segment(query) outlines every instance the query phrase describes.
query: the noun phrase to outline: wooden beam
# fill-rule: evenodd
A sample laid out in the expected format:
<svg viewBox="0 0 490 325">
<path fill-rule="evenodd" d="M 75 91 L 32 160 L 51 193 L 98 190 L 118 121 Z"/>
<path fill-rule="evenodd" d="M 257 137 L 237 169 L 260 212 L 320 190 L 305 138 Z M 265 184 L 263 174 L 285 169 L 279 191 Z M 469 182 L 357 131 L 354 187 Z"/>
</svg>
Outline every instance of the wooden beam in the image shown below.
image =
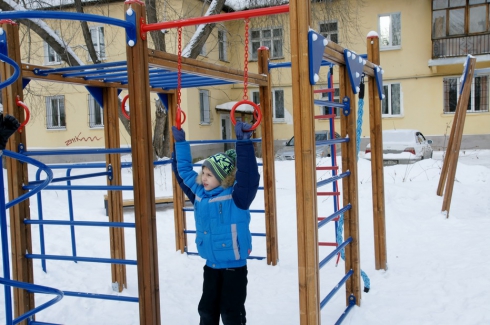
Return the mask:
<svg viewBox="0 0 490 325">
<path fill-rule="evenodd" d="M 351 203 L 352 208 L 344 213 L 344 240 L 352 238 L 351 243 L 345 247 L 345 269 L 346 273 L 353 269 L 353 274 L 347 281 L 345 286 L 346 292 L 346 303 L 348 306 L 350 294 L 353 294 L 356 298 L 356 304 L 360 307 L 361 299 L 360 270 L 359 231 L 359 212 L 358 187 L 357 148 L 356 144 L 357 140 L 356 132 L 357 128 L 356 107 L 355 95 L 354 95 L 348 74 L 348 69 L 344 66 L 339 66 L 339 72 L 340 98 L 347 96 L 350 100 L 350 111 L 349 115 L 341 114 L 341 138 L 349 137 L 349 142 L 342 143 L 342 171 L 350 171 L 350 176 L 342 179 L 343 205 L 344 207 Z"/>
<path fill-rule="evenodd" d="M 119 117 L 119 102 L 117 88 L 103 88 L 104 128 L 105 148 L 120 148 Z M 107 196 L 107 205 L 109 222 L 124 222 L 122 199 L 122 191 L 108 191 Z M 110 227 L 109 229 L 111 253 L 111 259 L 125 259 L 125 247 L 124 228 Z M 111 166 L 112 170 L 112 179 L 107 178 L 107 185 L 112 186 L 122 185 L 121 164 L 120 154 L 106 154 L 106 163 L 107 167 Z M 126 265 L 120 264 L 111 264 L 111 269 L 113 290 L 120 292 L 127 288 Z"/>
<path fill-rule="evenodd" d="M 31 226 L 24 223 L 24 219 L 30 219 L 30 200 L 26 199 L 10 208 L 9 212 L 10 220 L 11 245 L 12 279 L 27 283 L 34 283 L 33 266 L 32 259 L 25 258 L 25 253 L 32 253 L 32 247 Z M 11 159 L 6 159 L 8 192 L 10 201 L 19 197 L 29 191 L 23 190 L 23 184 L 29 184 L 27 165 L 17 160 Z M 16 81 L 9 86 L 2 89 L 2 96 L 3 100 L 4 114 L 12 115 L 22 123 L 24 120 L 24 110 L 16 105 L 17 95 L 22 102 L 23 99 L 22 71 Z M 21 60 L 19 34 L 19 26 L 5 23 L 1 26 L 7 34 L 8 53 L 10 58 L 20 66 Z M 14 316 L 18 317 L 36 307 L 34 301 L 34 294 L 19 288 L 14 288 Z M 15 132 L 8 141 L 6 149 L 16 152 L 19 144 L 26 144 L 26 130 L 25 128 L 20 132 Z M 14 72 L 13 68 L 8 64 L 4 62 L 0 62 L 0 68 L 1 80 L 7 80 Z M 26 320 L 19 324 L 27 324 Z"/>
<path fill-rule="evenodd" d="M 450 208 L 455 177 L 463 132 L 468 104 L 471 93 L 471 86 L 476 65 L 476 58 L 472 57 L 469 61 L 468 74 L 467 72 L 466 81 L 462 93 L 458 101 L 457 108 L 457 112 L 455 118 L 455 123 L 453 123 L 453 128 L 455 128 L 453 143 L 453 147 L 450 152 L 446 152 L 449 156 L 448 160 L 449 164 L 447 178 L 446 189 L 443 200 L 442 211 L 446 211 L 447 219 L 449 216 Z"/>
<path fill-rule="evenodd" d="M 184 72 L 205 76 L 218 78 L 223 80 L 227 80 L 239 82 L 243 82 L 244 71 L 231 68 L 225 66 L 221 66 L 193 59 L 182 57 L 181 68 L 183 73 Z M 154 50 L 150 50 L 149 59 L 149 65 L 156 67 L 163 67 L 177 71 L 178 56 L 173 54 Z M 248 84 L 263 86 L 267 86 L 267 77 L 262 75 L 248 72 Z"/>
<path fill-rule="evenodd" d="M 269 50 L 266 48 L 259 48 L 258 55 L 258 73 L 266 76 L 268 82 L 267 86 L 259 86 L 260 106 L 262 113 L 262 120 L 261 124 L 262 136 L 263 176 L 265 209 L 266 229 L 267 265 L 276 265 L 279 259 L 278 246 L 277 220 L 275 174 L 275 165 L 273 125 L 273 111 L 271 93 L 271 80 L 268 67 L 269 57 Z"/>
<path fill-rule="evenodd" d="M 345 48 L 333 42 L 329 41 L 325 49 L 323 57 L 326 60 L 343 67 L 346 63 L 344 57 L 344 52 Z M 368 76 L 374 77 L 374 72 L 375 64 L 366 59 L 366 64 L 364 65 L 363 72 Z"/>
<path fill-rule="evenodd" d="M 147 41 L 139 38 L 133 47 L 127 46 L 128 82 L 130 114 L 131 118 L 131 144 L 133 169 L 133 179 L 135 206 L 135 216 L 139 304 L 140 325 L 160 325 L 160 296 L 158 265 L 158 260 L 155 199 L 151 118 L 151 108 L 149 87 L 148 52 Z M 141 2 L 125 2 L 125 12 L 132 7 L 137 23 L 145 19 L 145 5 Z M 136 24 L 137 28 L 137 35 L 140 35 L 140 24 Z"/>
<path fill-rule="evenodd" d="M 310 2 L 302 0 L 290 0 L 290 14 L 291 62 L 293 101 L 295 148 L 296 203 L 297 221 L 299 297 L 300 313 L 300 325 L 320 325 L 319 278 L 317 208 L 316 173 L 316 156 L 314 132 L 314 111 L 313 88 L 309 81 L 308 35 L 310 21 Z"/>
<path fill-rule="evenodd" d="M 384 181 L 384 176 L 382 130 L 382 123 L 381 100 L 378 91 L 376 81 L 374 77 L 370 77 L 368 82 L 369 104 L 370 137 L 371 147 L 371 162 L 373 209 L 374 240 L 375 254 L 375 269 L 378 270 L 382 269 L 387 270 L 386 230 L 385 221 L 385 204 Z M 367 38 L 367 49 L 368 59 L 378 66 L 380 64 L 379 45 L 378 36 Z"/>
</svg>

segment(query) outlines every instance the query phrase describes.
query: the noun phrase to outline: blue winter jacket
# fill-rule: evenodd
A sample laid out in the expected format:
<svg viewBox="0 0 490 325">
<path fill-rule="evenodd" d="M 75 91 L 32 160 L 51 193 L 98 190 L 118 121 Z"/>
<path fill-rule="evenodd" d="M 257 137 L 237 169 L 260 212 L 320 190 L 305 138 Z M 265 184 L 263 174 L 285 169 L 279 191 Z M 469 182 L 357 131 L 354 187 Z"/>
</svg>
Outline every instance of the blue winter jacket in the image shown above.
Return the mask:
<svg viewBox="0 0 490 325">
<path fill-rule="evenodd" d="M 237 164 L 236 179 L 234 185 L 226 189 L 220 186 L 210 191 L 205 190 L 202 185 L 196 182 L 198 174 L 193 168 L 190 146 L 187 141 L 175 143 L 176 161 L 173 169 L 179 183 L 184 192 L 194 205 L 194 214 L 196 226 L 196 244 L 199 255 L 206 260 L 206 265 L 216 269 L 240 267 L 246 265 L 246 260 L 252 249 L 252 240 L 249 228 L 250 220 L 250 214 L 249 207 L 255 197 L 259 184 L 260 177 L 254 151 L 253 144 L 250 140 L 242 140 L 236 142 Z"/>
</svg>

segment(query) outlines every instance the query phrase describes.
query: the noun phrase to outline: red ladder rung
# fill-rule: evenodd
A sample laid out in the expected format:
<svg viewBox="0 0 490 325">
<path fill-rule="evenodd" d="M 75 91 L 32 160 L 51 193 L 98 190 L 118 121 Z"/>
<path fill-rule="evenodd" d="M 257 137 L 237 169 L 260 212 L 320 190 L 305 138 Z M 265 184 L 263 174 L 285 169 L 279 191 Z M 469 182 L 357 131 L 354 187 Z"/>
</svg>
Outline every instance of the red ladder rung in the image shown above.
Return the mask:
<svg viewBox="0 0 490 325">
<path fill-rule="evenodd" d="M 317 192 L 317 195 L 320 196 L 339 196 L 340 194 L 340 192 Z"/>
<path fill-rule="evenodd" d="M 335 91 L 335 89 L 333 88 L 328 88 L 324 89 L 318 89 L 314 90 L 314 93 L 331 93 Z"/>
<path fill-rule="evenodd" d="M 336 115 L 334 114 L 329 114 L 325 115 L 315 115 L 314 118 L 317 119 L 331 119 L 336 117 Z"/>
<path fill-rule="evenodd" d="M 316 170 L 338 170 L 338 166 L 324 166 L 322 167 L 316 167 Z"/>
<path fill-rule="evenodd" d="M 331 242 L 319 242 L 318 245 L 321 246 L 328 246 L 337 247 L 338 245 L 337 243 Z"/>
<path fill-rule="evenodd" d="M 317 220 L 320 221 L 324 220 L 326 217 L 318 217 Z M 332 221 L 338 221 L 340 217 L 334 217 L 336 218 L 332 219 Z"/>
</svg>

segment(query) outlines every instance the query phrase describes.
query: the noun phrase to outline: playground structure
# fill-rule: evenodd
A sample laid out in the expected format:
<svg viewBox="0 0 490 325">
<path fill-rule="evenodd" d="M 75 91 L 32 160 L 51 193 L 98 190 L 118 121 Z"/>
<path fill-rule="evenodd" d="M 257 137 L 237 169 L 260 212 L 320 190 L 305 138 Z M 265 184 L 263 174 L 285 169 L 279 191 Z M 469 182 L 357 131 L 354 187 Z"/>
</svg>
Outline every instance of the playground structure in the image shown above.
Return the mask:
<svg viewBox="0 0 490 325">
<path fill-rule="evenodd" d="M 343 208 L 328 218 L 327 222 L 343 214 L 345 221 L 345 242 L 329 255 L 328 259 L 345 249 L 345 263 L 346 275 L 340 284 L 345 283 L 348 308 L 339 323 L 354 304 L 360 305 L 361 300 L 357 186 L 356 117 L 355 107 L 356 73 L 363 72 L 369 77 L 369 96 L 371 111 L 371 136 L 373 149 L 373 206 L 375 221 L 376 269 L 386 269 L 386 249 L 385 245 L 383 175 L 381 154 L 380 97 L 379 50 L 376 37 L 368 38 L 368 61 L 363 60 L 361 66 L 350 71 L 347 61 L 349 51 L 332 42 L 314 42 L 318 34 L 309 33 L 309 2 L 295 0 L 289 5 L 196 19 L 148 25 L 144 23 L 144 4 L 134 1 L 125 2 L 126 22 L 99 19 L 125 28 L 127 33 L 127 61 L 86 67 L 73 67 L 53 69 L 23 65 L 20 61 L 18 26 L 6 21 L 2 26 L 12 62 L 7 60 L 1 66 L 2 80 L 14 80 L 3 89 L 5 112 L 16 117 L 23 123 L 24 119 L 18 108 L 17 96 L 21 99 L 25 79 L 53 80 L 84 85 L 104 108 L 106 150 L 101 150 L 100 154 L 106 154 L 109 223 L 111 238 L 112 281 L 121 291 L 126 282 L 124 248 L 122 201 L 121 190 L 134 190 L 135 223 L 137 246 L 138 298 L 141 324 L 160 324 L 157 244 L 152 145 L 149 93 L 156 92 L 168 108 L 170 122 L 180 120 L 175 83 L 176 74 L 172 73 L 171 80 L 159 78 L 149 72 L 149 66 L 157 68 L 166 73 L 170 71 L 184 74 L 181 87 L 235 83 L 243 82 L 244 72 L 156 51 L 149 53 L 146 42 L 146 31 L 196 24 L 289 12 L 291 27 L 292 60 L 293 88 L 297 197 L 299 291 L 301 324 L 320 324 L 319 282 L 318 270 L 321 265 L 318 255 L 317 188 L 314 148 L 314 105 L 333 106 L 332 102 L 314 102 L 314 73 L 325 59 L 339 66 L 341 105 L 341 139 L 329 141 L 333 146 L 340 142 L 342 146 L 342 166 L 347 172 L 337 177 L 343 181 Z M 272 115 L 268 52 L 263 48 L 259 53 L 259 72 L 248 76 L 248 82 L 259 86 L 260 103 L 263 119 L 261 124 L 267 247 L 267 263 L 274 265 L 278 262 L 276 207 L 274 168 Z M 17 238 L 12 244 L 13 277 L 17 282 L 3 282 L 7 291 L 21 283 L 34 283 L 32 258 L 47 258 L 32 253 L 29 222 L 30 217 L 28 200 L 10 202 L 11 233 Z M 134 185 L 130 188 L 122 188 L 120 173 L 122 166 L 118 155 L 125 151 L 119 149 L 118 92 L 122 88 L 128 88 L 131 125 L 131 147 Z M 11 201 L 21 198 L 33 184 L 28 181 L 27 168 L 20 160 L 8 159 L 7 163 L 9 196 Z M 184 197 L 174 179 L 173 185 L 177 250 L 184 252 L 187 248 L 184 203 Z M 19 322 L 31 317 L 34 306 L 33 292 L 17 287 L 14 291 L 14 311 L 17 316 L 26 315 Z M 128 73 L 121 79 L 113 78 L 106 82 L 65 75 L 79 72 L 84 76 L 91 68 L 104 73 L 104 68 L 123 67 Z M 2 12 L 0 18 L 60 18 L 60 13 L 38 12 Z M 25 132 L 14 134 L 9 142 L 8 149 L 34 155 L 26 149 Z M 96 17 L 72 14 L 69 19 L 90 20 Z M 22 68 L 14 79 L 10 69 L 15 65 Z M 42 185 L 47 187 L 52 180 L 48 177 Z M 19 157 L 13 152 L 7 155 Z"/>
</svg>

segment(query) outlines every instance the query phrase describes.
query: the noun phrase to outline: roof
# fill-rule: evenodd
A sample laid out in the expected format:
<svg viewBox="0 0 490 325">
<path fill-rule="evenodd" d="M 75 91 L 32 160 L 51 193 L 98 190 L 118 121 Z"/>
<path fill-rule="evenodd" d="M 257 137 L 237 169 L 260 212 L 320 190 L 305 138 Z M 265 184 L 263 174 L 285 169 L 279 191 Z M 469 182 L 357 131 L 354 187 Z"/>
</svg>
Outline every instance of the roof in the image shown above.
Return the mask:
<svg viewBox="0 0 490 325">
<path fill-rule="evenodd" d="M 217 105 L 216 104 L 216 109 L 219 110 L 227 111 L 231 111 L 233 107 L 239 101 L 232 101 Z M 254 109 L 251 105 L 247 104 L 242 104 L 237 107 L 235 111 L 237 112 L 253 114 Z"/>
</svg>

